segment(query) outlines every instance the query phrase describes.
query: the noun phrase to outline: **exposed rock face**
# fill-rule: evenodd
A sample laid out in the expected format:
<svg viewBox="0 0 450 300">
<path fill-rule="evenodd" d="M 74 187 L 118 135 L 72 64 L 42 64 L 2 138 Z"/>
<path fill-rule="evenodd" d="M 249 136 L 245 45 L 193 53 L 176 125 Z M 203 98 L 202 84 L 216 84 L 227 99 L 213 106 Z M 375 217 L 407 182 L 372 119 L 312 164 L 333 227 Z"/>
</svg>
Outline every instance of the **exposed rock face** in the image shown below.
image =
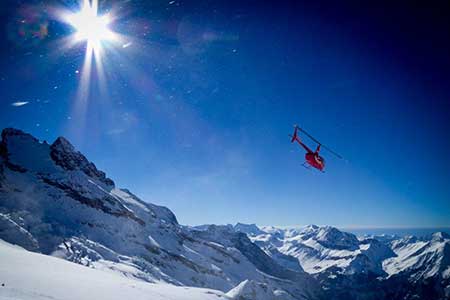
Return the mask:
<svg viewBox="0 0 450 300">
<path fill-rule="evenodd" d="M 3 164 L 9 168 L 15 171 L 22 172 L 26 172 L 26 168 L 17 164 L 12 163 L 10 159 L 10 155 L 8 147 L 9 141 L 12 139 L 19 139 L 25 141 L 30 141 L 31 143 L 39 141 L 31 135 L 27 134 L 20 130 L 12 128 L 7 128 L 3 130 L 1 135 L 2 139 L 0 143 L 0 156 L 3 160 Z"/>
<path fill-rule="evenodd" d="M 58 137 L 55 141 L 51 146 L 50 155 L 56 164 L 60 166 L 66 170 L 74 170 L 78 169 L 84 172 L 88 176 L 96 179 L 100 181 L 109 186 L 114 186 L 114 182 L 110 179 L 106 177 L 105 173 L 97 169 L 95 165 L 87 160 L 84 155 L 77 151 L 75 149 L 71 143 L 62 137 Z"/>
</svg>

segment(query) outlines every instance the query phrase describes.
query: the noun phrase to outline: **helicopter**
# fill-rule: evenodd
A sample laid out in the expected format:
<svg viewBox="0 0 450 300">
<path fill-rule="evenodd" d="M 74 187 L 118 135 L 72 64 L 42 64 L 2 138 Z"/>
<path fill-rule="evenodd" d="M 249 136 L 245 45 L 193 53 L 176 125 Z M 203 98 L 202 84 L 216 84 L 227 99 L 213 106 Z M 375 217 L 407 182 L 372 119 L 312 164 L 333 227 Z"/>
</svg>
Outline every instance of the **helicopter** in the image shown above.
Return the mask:
<svg viewBox="0 0 450 300">
<path fill-rule="evenodd" d="M 296 142 L 306 150 L 305 158 L 305 162 L 303 164 L 304 167 L 309 169 L 312 167 L 322 172 L 324 172 L 325 165 L 325 161 L 323 157 L 319 153 L 322 147 L 337 157 L 342 159 L 342 156 L 337 153 L 321 143 L 316 139 L 304 130 L 297 125 L 294 125 L 294 131 L 293 135 L 289 135 L 291 138 L 291 143 Z M 316 150 L 314 152 L 300 140 L 299 136 L 299 132 L 304 134 L 317 144 Z"/>
</svg>

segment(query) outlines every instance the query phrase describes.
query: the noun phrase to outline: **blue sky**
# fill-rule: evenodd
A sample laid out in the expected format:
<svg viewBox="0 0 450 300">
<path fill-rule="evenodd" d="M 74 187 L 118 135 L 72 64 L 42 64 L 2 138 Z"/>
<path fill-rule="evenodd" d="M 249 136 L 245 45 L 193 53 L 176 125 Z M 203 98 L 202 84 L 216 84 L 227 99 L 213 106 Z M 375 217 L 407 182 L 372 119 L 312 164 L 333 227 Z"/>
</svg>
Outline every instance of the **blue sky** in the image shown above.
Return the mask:
<svg viewBox="0 0 450 300">
<path fill-rule="evenodd" d="M 394 6 L 381 3 L 366 7 L 350 2 L 339 5 L 320 1 L 315 4 L 288 1 L 263 4 L 256 0 L 239 3 L 163 1 L 152 2 L 104 1 L 100 9 L 114 11 L 119 16 L 111 26 L 126 37 L 122 44 L 105 47 L 102 58 L 106 77 L 102 81 L 94 68 L 90 78 L 89 96 L 84 107 L 77 96 L 85 52 L 83 44 L 63 52 L 61 47 L 72 29 L 50 16 L 52 7 L 76 7 L 73 1 L 23 2 L 9 0 L 0 9 L 5 44 L 1 43 L 0 110 L 0 127 L 17 127 L 49 142 L 62 134 L 119 185 L 127 188 L 145 200 L 170 207 L 183 224 L 250 222 L 265 225 L 329 224 L 343 227 L 450 226 L 449 145 L 449 42 L 441 37 L 448 36 L 448 18 L 439 13 L 443 7 Z M 342 161 L 323 151 L 327 166 L 324 174 L 302 168 L 304 152 L 289 142 L 293 124 L 299 124 L 324 143 L 345 156 Z M 32 34 L 43 26 L 47 30 L 38 37 Z M 29 102 L 21 106 L 12 106 L 13 102 Z"/>
</svg>

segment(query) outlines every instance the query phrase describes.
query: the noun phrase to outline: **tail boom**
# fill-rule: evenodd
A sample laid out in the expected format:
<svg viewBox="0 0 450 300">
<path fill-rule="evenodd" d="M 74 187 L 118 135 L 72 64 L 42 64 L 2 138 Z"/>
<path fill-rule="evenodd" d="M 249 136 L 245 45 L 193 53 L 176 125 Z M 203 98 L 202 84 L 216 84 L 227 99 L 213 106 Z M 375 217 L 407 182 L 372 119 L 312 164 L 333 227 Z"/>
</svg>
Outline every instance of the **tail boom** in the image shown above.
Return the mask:
<svg viewBox="0 0 450 300">
<path fill-rule="evenodd" d="M 293 143 L 295 141 L 300 145 L 309 153 L 313 153 L 313 151 L 309 148 L 299 139 L 298 134 L 299 127 L 297 126 L 295 126 L 294 134 L 289 136 L 291 137 L 291 143 Z"/>
</svg>

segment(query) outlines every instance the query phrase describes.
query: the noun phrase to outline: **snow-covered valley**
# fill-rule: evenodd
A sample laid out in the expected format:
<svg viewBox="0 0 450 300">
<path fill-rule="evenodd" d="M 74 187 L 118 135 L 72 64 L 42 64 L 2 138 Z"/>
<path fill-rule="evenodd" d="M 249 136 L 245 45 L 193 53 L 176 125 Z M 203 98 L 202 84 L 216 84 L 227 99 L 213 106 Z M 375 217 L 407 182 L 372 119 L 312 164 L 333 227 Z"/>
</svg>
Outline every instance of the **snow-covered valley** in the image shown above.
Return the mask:
<svg viewBox="0 0 450 300">
<path fill-rule="evenodd" d="M 0 281 L 6 285 L 0 288 L 0 299 L 125 299 L 228 299 L 245 300 L 342 299 L 450 299 L 450 238 L 442 232 L 423 238 L 410 237 L 386 239 L 375 237 L 360 238 L 332 227 L 307 226 L 302 228 L 285 229 L 242 224 L 230 225 L 208 225 L 193 227 L 180 225 L 172 212 L 167 208 L 145 202 L 127 190 L 116 187 L 115 183 L 79 152 L 65 138 L 60 137 L 52 145 L 41 141 L 17 129 L 4 129 L 0 146 L 0 264 Z"/>
</svg>

